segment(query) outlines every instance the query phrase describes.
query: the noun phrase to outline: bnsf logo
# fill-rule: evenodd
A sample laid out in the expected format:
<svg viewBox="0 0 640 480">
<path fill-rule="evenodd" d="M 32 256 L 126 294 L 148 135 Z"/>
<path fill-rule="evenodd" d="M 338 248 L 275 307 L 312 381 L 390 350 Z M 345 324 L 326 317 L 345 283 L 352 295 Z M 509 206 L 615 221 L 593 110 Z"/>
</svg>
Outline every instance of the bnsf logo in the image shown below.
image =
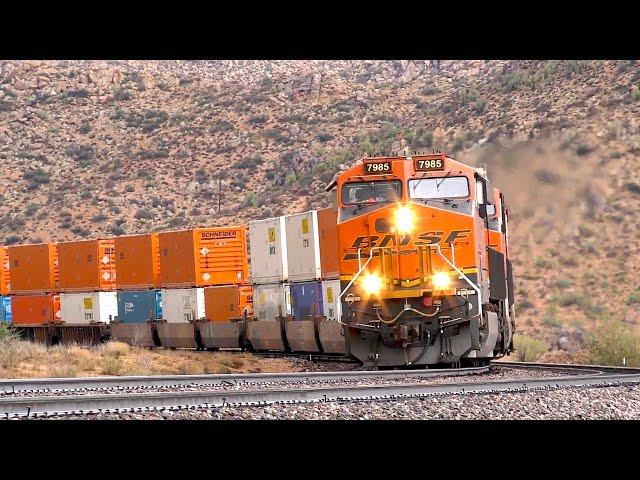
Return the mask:
<svg viewBox="0 0 640 480">
<path fill-rule="evenodd" d="M 472 230 L 452 230 L 445 238 L 445 232 L 441 231 L 431 231 L 418 234 L 414 237 L 410 234 L 398 237 L 398 246 L 403 247 L 407 246 L 413 241 L 413 246 L 423 246 L 441 243 L 447 244 L 452 243 L 457 240 L 467 238 Z M 392 234 L 387 234 L 383 236 L 374 235 L 370 236 L 357 236 L 349 250 L 367 249 L 373 247 L 383 247 L 396 246 L 396 235 Z M 357 259 L 357 253 L 354 254 L 348 254 L 344 256 L 343 260 Z"/>
<path fill-rule="evenodd" d="M 203 240 L 210 239 L 231 238 L 235 238 L 237 232 L 235 231 L 215 231 L 211 232 L 202 232 L 201 235 L 201 239 Z"/>
</svg>

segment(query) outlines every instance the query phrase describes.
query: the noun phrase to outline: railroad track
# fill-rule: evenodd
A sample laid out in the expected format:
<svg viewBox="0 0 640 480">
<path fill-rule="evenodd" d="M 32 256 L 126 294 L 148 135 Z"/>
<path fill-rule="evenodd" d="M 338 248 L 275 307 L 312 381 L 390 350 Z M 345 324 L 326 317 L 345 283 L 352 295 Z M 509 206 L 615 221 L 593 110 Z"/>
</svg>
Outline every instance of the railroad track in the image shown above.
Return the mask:
<svg viewBox="0 0 640 480">
<path fill-rule="evenodd" d="M 534 364 L 526 364 L 515 362 L 499 362 L 500 369 L 530 369 L 560 371 L 565 375 L 554 377 L 436 383 L 425 383 L 425 379 L 488 373 L 491 367 L 481 367 L 453 370 L 421 370 L 368 372 L 316 372 L 268 374 L 176 376 L 150 377 L 114 377 L 57 379 L 1 380 L 0 387 L 0 416 L 7 418 L 40 417 L 97 413 L 116 413 L 191 409 L 246 405 L 266 405 L 274 403 L 285 403 L 403 399 L 436 395 L 472 394 L 518 392 L 572 387 L 611 386 L 640 383 L 640 369 L 623 369 L 623 373 L 616 367 Z M 194 391 L 146 391 L 160 387 L 176 388 L 183 387 L 199 387 Z M 202 387 L 221 386 L 210 391 Z M 383 380 L 387 383 L 370 383 Z"/>
</svg>

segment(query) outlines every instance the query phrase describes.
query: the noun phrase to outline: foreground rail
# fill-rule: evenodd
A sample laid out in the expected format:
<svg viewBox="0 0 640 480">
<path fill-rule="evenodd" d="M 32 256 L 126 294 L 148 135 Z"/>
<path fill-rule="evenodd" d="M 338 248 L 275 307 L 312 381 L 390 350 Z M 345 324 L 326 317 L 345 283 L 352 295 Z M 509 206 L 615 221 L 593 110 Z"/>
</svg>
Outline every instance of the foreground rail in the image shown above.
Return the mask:
<svg viewBox="0 0 640 480">
<path fill-rule="evenodd" d="M 485 373 L 489 371 L 489 366 L 453 370 L 448 369 L 379 371 L 310 372 L 233 374 L 193 375 L 135 376 L 86 377 L 74 378 L 44 378 L 0 380 L 0 393 L 8 394 L 50 391 L 58 391 L 64 393 L 76 390 L 139 389 L 165 387 L 253 384 L 263 384 L 320 381 L 341 381 L 375 379 L 431 378 L 441 376 L 455 376 Z"/>
<path fill-rule="evenodd" d="M 303 387 L 298 386 L 267 389 L 258 387 L 253 389 L 179 392 L 163 392 L 124 394 L 118 393 L 94 395 L 72 395 L 8 398 L 0 398 L 0 414 L 6 418 L 53 416 L 69 414 L 107 413 L 131 411 L 170 410 L 201 408 L 215 408 L 240 405 L 265 405 L 275 403 L 322 402 L 333 401 L 388 400 L 439 395 L 523 392 L 575 387 L 614 386 L 640 383 L 640 373 L 612 373 L 602 372 L 554 377 L 513 380 L 498 380 L 474 382 L 429 384 L 421 383 Z M 349 378 L 353 379 L 380 378 L 411 378 L 483 373 L 488 367 L 479 367 L 475 369 L 427 371 L 361 372 L 328 372 L 292 374 L 255 374 L 251 377 L 261 376 L 265 384 L 267 378 L 276 378 L 281 382 L 315 378 L 327 380 Z M 573 367 L 544 364 L 544 367 L 556 368 Z M 218 375 L 213 377 L 224 377 L 229 381 L 230 375 Z M 534 368 L 538 367 L 518 365 L 513 367 Z M 87 379 L 57 379 L 82 381 Z"/>
</svg>

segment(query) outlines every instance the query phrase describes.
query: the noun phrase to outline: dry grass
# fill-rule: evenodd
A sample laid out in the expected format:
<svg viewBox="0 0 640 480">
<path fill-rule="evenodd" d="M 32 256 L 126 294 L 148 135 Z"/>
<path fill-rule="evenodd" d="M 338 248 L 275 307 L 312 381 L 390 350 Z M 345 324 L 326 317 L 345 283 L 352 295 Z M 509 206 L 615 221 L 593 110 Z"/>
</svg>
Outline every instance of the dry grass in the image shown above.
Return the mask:
<svg viewBox="0 0 640 480">
<path fill-rule="evenodd" d="M 96 347 L 88 347 L 76 345 L 58 345 L 49 347 L 8 336 L 0 339 L 0 378 L 59 377 L 79 377 L 109 375 L 121 376 L 125 375 L 198 374 L 211 374 L 288 371 L 292 366 L 284 359 L 269 359 L 259 358 L 248 353 L 222 352 L 200 352 L 185 350 L 148 349 L 130 346 L 120 342 L 109 342 Z"/>
</svg>

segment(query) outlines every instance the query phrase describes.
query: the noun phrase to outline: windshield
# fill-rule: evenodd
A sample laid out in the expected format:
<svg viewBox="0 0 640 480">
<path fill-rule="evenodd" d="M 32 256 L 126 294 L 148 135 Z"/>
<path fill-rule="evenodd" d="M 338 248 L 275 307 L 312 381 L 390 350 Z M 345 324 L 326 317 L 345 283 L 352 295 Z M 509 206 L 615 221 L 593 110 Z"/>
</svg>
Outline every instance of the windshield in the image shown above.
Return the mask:
<svg viewBox="0 0 640 480">
<path fill-rule="evenodd" d="M 409 193 L 411 198 L 424 199 L 449 198 L 460 197 L 467 197 L 469 194 L 469 190 L 467 177 L 447 177 L 433 178 L 415 179 L 409 181 Z"/>
<path fill-rule="evenodd" d="M 364 204 L 387 203 L 400 200 L 401 194 L 401 181 L 376 181 L 374 182 L 368 182 L 348 183 L 343 185 L 342 190 L 342 203 L 346 205 Z"/>
</svg>

